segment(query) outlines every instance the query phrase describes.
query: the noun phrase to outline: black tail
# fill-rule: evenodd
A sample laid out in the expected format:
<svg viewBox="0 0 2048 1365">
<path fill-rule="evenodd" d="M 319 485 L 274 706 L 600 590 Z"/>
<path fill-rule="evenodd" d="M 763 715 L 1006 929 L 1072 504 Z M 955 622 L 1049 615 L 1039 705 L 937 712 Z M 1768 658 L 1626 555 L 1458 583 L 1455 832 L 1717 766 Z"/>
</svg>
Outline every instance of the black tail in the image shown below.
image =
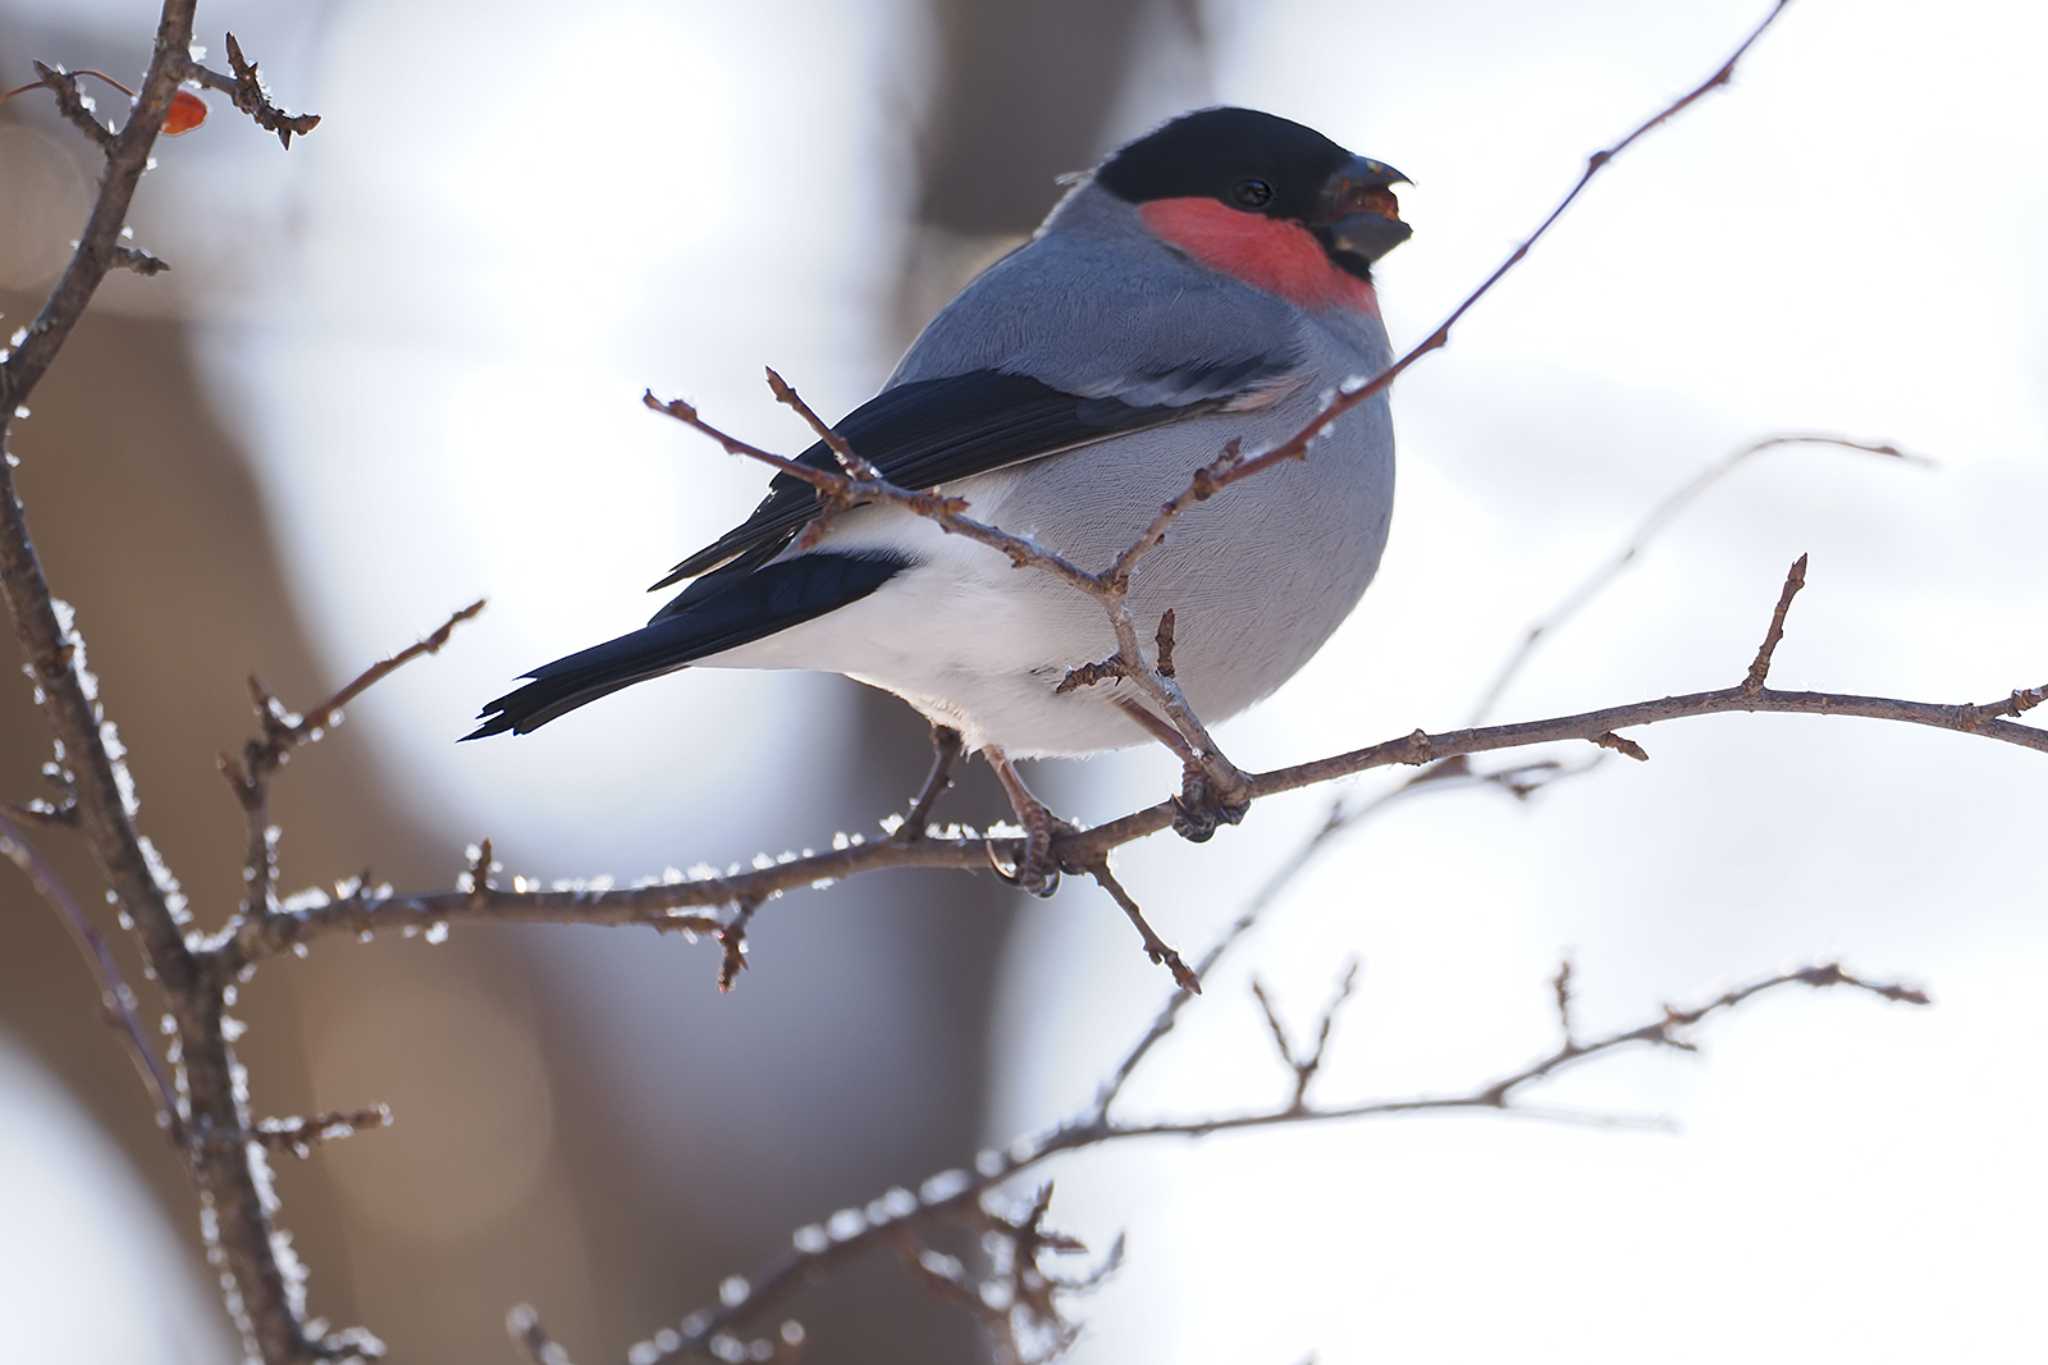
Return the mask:
<svg viewBox="0 0 2048 1365">
<path fill-rule="evenodd" d="M 524 676 L 534 681 L 487 704 L 479 714 L 484 723 L 463 739 L 475 739 L 507 732 L 522 734 L 619 689 L 686 667 L 695 660 L 762 638 L 865 597 L 906 565 L 901 558 L 880 555 L 810 554 L 758 568 L 735 566 L 700 579 L 640 630 L 543 665 Z"/>
</svg>

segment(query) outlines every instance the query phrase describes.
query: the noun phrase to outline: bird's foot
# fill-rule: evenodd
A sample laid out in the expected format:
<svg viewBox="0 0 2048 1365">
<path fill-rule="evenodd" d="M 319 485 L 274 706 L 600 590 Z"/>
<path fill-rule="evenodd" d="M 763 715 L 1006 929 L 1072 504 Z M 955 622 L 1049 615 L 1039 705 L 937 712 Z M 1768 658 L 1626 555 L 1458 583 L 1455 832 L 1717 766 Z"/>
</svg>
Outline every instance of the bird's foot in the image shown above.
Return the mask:
<svg viewBox="0 0 2048 1365">
<path fill-rule="evenodd" d="M 1228 786 L 1221 784 L 1199 765 L 1189 762 L 1184 768 L 1182 793 L 1174 799 L 1175 811 L 1172 827 L 1177 834 L 1192 842 L 1207 842 L 1222 825 L 1239 825 L 1252 804 L 1249 779 L 1233 767 L 1228 770 L 1232 780 Z"/>
<path fill-rule="evenodd" d="M 1056 835 L 1077 832 L 1077 827 L 1057 816 L 1031 793 L 1007 755 L 991 746 L 983 751 L 1010 801 L 1017 819 L 1024 831 L 1023 848 L 1013 864 L 1006 869 L 998 857 L 993 839 L 986 846 L 990 867 L 1001 880 L 1039 897 L 1050 897 L 1057 890 L 1063 869 L 1052 847 Z"/>
<path fill-rule="evenodd" d="M 1055 836 L 1079 832 L 1077 827 L 1040 805 L 1036 813 L 1040 818 L 1028 818 L 1019 812 L 1025 831 L 1022 851 L 1014 863 L 1006 868 L 998 857 L 994 839 L 987 842 L 987 854 L 991 870 L 1004 882 L 1041 898 L 1050 897 L 1057 891 L 1064 869 L 1052 847 Z"/>
</svg>

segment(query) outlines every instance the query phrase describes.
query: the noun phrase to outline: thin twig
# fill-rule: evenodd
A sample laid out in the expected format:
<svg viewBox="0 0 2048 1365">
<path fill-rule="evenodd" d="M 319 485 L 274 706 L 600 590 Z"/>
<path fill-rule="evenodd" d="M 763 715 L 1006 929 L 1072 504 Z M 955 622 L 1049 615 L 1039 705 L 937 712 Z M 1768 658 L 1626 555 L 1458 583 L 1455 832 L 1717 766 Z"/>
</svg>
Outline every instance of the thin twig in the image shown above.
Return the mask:
<svg viewBox="0 0 2048 1365">
<path fill-rule="evenodd" d="M 1590 184 L 1610 164 L 1637 141 L 1714 90 L 1729 84 L 1740 61 L 1779 18 L 1791 0 L 1776 0 L 1771 9 L 1713 74 L 1647 119 L 1613 145 L 1591 154 L 1579 178 L 1532 232 L 1420 342 L 1375 377 L 1344 388 L 1320 415 L 1280 444 L 1214 477 L 1216 492 L 1281 463 L 1305 458 L 1311 445 L 1344 414 L 1385 391 L 1404 372 L 1430 352 L 1445 347 L 1456 324 L 1528 255 Z"/>
<path fill-rule="evenodd" d="M 735 905 L 731 918 L 714 932 L 721 947 L 721 961 L 717 979 L 717 988 L 720 993 L 731 992 L 739 975 L 748 965 L 746 934 L 752 917 L 762 903 L 761 899 L 742 899 Z"/>
<path fill-rule="evenodd" d="M 98 119 L 76 83 L 77 76 L 84 73 L 69 73 L 35 60 L 32 64 L 38 74 L 38 84 L 53 91 L 59 112 L 66 120 L 92 140 L 102 153 L 110 153 L 116 141 L 116 134 Z M 35 88 L 31 86 L 8 92 L 10 96 L 24 89 Z"/>
<path fill-rule="evenodd" d="M 488 601 L 480 598 L 454 612 L 431 633 L 391 655 L 370 665 L 322 702 L 301 715 L 293 715 L 251 679 L 263 733 L 245 752 L 245 780 L 258 781 L 281 766 L 293 749 L 323 737 L 324 731 L 340 721 L 344 709 L 371 687 L 414 660 L 438 653 L 449 641 L 456 627 L 482 613 Z"/>
<path fill-rule="evenodd" d="M 932 813 L 938 801 L 953 784 L 953 774 L 964 748 L 962 733 L 951 727 L 933 724 L 930 731 L 934 762 L 903 820 L 891 837 L 901 842 L 917 841 L 927 836 Z"/>
<path fill-rule="evenodd" d="M 123 1038 L 128 1054 L 157 1111 L 157 1125 L 176 1136 L 180 1128 L 180 1106 L 174 1089 L 137 1016 L 137 999 L 126 981 L 110 948 L 58 874 L 24 833 L 5 816 L 0 814 L 0 855 L 13 861 L 41 897 L 60 915 L 99 985 L 103 1017 Z"/>
<path fill-rule="evenodd" d="M 1573 1017 L 1574 996 L 1573 991 L 1573 967 L 1569 957 L 1561 960 L 1558 971 L 1552 980 L 1554 999 L 1562 1039 L 1568 1049 L 1577 1049 Z"/>
<path fill-rule="evenodd" d="M 261 731 L 245 743 L 240 764 L 223 752 L 216 762 L 245 814 L 244 894 L 240 910 L 242 920 L 257 919 L 275 910 L 277 832 L 269 823 L 269 781 L 298 747 L 319 741 L 342 717 L 343 709 L 369 689 L 411 661 L 436 653 L 447 644 L 455 628 L 479 614 L 487 603 L 482 598 L 456 611 L 431 633 L 394 654 L 369 666 L 313 709 L 303 714 L 293 714 L 253 675 L 247 680 Z M 240 926 L 230 926 L 231 936 Z"/>
<path fill-rule="evenodd" d="M 1181 989 L 1192 994 L 1201 994 L 1200 976 L 1189 968 L 1178 952 L 1160 938 L 1147 920 L 1140 906 L 1113 874 L 1106 857 L 1088 864 L 1083 868 L 1113 899 L 1140 934 L 1144 951 L 1152 962 L 1166 966 Z"/>
<path fill-rule="evenodd" d="M 1883 456 L 1911 465 L 1930 466 L 1934 461 L 1888 443 L 1870 442 L 1825 432 L 1788 432 L 1762 437 L 1712 461 L 1660 500 L 1641 520 L 1620 550 L 1599 565 L 1543 615 L 1526 627 L 1516 646 L 1502 662 L 1467 718 L 1469 724 L 1478 724 L 1492 714 L 1514 679 L 1525 666 L 1538 646 L 1572 620 L 1646 552 L 1655 538 L 1703 495 L 1755 457 L 1777 450 L 1805 446 L 1818 446 Z"/>
<path fill-rule="evenodd" d="M 914 1193 L 900 1189 L 876 1200 L 834 1237 L 812 1228 L 797 1234 L 798 1249 L 762 1274 L 749 1278 L 744 1298 L 691 1312 L 681 1325 L 635 1347 L 632 1358 L 642 1363 L 713 1354 L 710 1345 L 781 1309 L 797 1292 L 823 1274 L 873 1249 L 914 1243 L 918 1230 L 977 1208 L 984 1198 L 1020 1175 L 1063 1155 L 1114 1144 L 1157 1138 L 1203 1138 L 1213 1134 L 1438 1113 L 1496 1112 L 1543 1120 L 1619 1126 L 1657 1126 L 1628 1118 L 1540 1108 L 1523 1102 L 1522 1095 L 1565 1070 L 1638 1046 L 1694 1049 L 1691 1029 L 1763 995 L 1797 985 L 1816 989 L 1843 986 L 1893 1002 L 1924 1005 L 1928 997 L 1915 987 L 1861 978 L 1834 963 L 1804 967 L 1755 980 L 1693 1008 L 1662 1007 L 1649 1021 L 1583 1042 L 1567 1041 L 1521 1067 L 1467 1091 L 1309 1106 L 1292 1097 L 1286 1105 L 1237 1113 L 1134 1121 L 1110 1119 L 1104 1098 L 1052 1128 L 1017 1139 L 966 1168 L 939 1173 Z M 1137 1063 L 1128 1059 L 1102 1093 L 1111 1097 Z M 1165 1030 L 1154 1025 L 1134 1056 L 1141 1060 Z M 1234 928 L 1210 951 L 1213 957 L 1241 931 Z M 1349 994 L 1343 986 L 1326 1019 Z M 1176 994 L 1169 1009 L 1189 998 Z"/>
<path fill-rule="evenodd" d="M 317 1147 L 364 1131 L 389 1127 L 393 1120 L 389 1106 L 378 1105 L 363 1109 L 327 1111 L 304 1117 L 263 1119 L 249 1132 L 231 1135 L 216 1133 L 209 1135 L 214 1142 L 227 1139 L 254 1142 L 270 1150 L 288 1152 L 302 1159 L 309 1158 Z"/>
<path fill-rule="evenodd" d="M 1805 584 L 1808 556 L 1803 553 L 1793 562 L 1788 572 L 1762 642 L 1741 686 L 1745 693 L 1752 696 L 1762 693 L 1775 652 L 1783 638 L 1786 619 L 1794 599 Z"/>
<path fill-rule="evenodd" d="M 321 117 L 313 114 L 288 114 L 274 105 L 260 76 L 258 63 L 247 60 L 234 34 L 230 32 L 225 35 L 226 48 L 232 70 L 232 75 L 216 71 L 188 58 L 183 74 L 200 85 L 229 95 L 236 107 L 264 129 L 277 133 L 284 148 L 288 150 L 293 136 L 307 134 L 320 124 Z"/>
</svg>

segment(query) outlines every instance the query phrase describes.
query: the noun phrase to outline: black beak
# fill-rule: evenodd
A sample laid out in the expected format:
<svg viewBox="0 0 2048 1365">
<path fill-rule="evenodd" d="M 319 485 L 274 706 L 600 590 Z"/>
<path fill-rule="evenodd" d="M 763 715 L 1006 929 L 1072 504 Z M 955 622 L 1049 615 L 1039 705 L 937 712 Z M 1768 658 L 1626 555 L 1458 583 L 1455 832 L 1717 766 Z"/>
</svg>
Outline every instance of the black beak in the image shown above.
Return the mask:
<svg viewBox="0 0 2048 1365">
<path fill-rule="evenodd" d="M 1354 157 L 1327 180 L 1311 228 L 1334 258 L 1352 258 L 1362 271 L 1408 238 L 1413 230 L 1398 217 L 1399 206 L 1390 186 L 1411 183 L 1405 175 L 1384 163 L 1366 157 Z"/>
</svg>

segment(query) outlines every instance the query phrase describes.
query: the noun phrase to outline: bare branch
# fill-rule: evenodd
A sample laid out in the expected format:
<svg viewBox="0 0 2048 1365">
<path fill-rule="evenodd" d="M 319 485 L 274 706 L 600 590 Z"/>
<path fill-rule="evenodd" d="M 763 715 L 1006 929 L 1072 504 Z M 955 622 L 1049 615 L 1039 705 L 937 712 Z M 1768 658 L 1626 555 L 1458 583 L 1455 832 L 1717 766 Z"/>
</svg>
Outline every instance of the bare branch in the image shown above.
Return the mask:
<svg viewBox="0 0 2048 1365">
<path fill-rule="evenodd" d="M 1618 142 L 1592 154 L 1579 178 L 1539 224 L 1429 335 L 1372 379 L 1346 386 L 1320 414 L 1286 441 L 1213 477 L 1216 492 L 1281 463 L 1305 458 L 1311 445 L 1345 413 L 1385 391 L 1404 372 L 1430 352 L 1447 345 L 1453 326 L 1527 256 L 1601 171 L 1636 142 L 1714 90 L 1729 84 L 1740 61 L 1777 20 L 1791 0 L 1776 0 L 1770 10 L 1712 75 L 1638 125 Z"/>
<path fill-rule="evenodd" d="M 232 1134 L 217 1132 L 209 1134 L 209 1141 L 254 1142 L 270 1150 L 288 1152 L 302 1159 L 309 1158 L 318 1146 L 355 1135 L 364 1130 L 389 1127 L 393 1120 L 389 1107 L 382 1104 L 363 1109 L 328 1111 L 304 1117 L 262 1119 L 251 1131 Z"/>
<path fill-rule="evenodd" d="M 38 84 L 53 91 L 59 112 L 69 122 L 92 140 L 102 153 L 111 153 L 117 135 L 98 119 L 76 83 L 81 73 L 67 72 L 34 60 L 33 66 L 38 76 Z M 34 86 L 8 92 L 9 96 Z"/>
<path fill-rule="evenodd" d="M 528 922 L 661 925 L 673 912 L 759 899 L 884 868 L 922 867 L 974 871 L 986 869 L 990 840 L 958 837 L 852 844 L 736 873 L 613 890 L 494 889 L 480 901 L 468 891 L 398 895 L 364 893 L 287 908 L 241 930 L 238 960 L 255 961 L 320 935 L 465 919 L 519 920 Z M 1370 746 L 1249 776 L 1247 789 L 1254 800 L 1385 767 L 1435 764 L 1443 760 L 1566 741 L 1592 742 L 1621 730 L 1710 715 L 1746 713 L 1848 716 L 1936 728 L 2048 752 L 2048 731 L 2002 718 L 2024 708 L 2040 689 L 2024 690 L 1996 703 L 1956 705 L 1841 693 L 1762 690 L 1752 693 L 1740 686 L 1675 695 L 1546 719 L 1433 733 L 1420 730 Z M 1065 867 L 1087 868 L 1113 849 L 1168 828 L 1185 813 L 1176 797 L 1089 828 L 1053 835 L 1052 852 Z M 1014 856 L 1022 840 L 993 840 L 997 851 Z"/>
<path fill-rule="evenodd" d="M 789 406 L 799 414 L 834 455 L 840 468 L 849 478 L 859 481 L 879 482 L 885 479 L 881 471 L 864 457 L 856 453 L 844 437 L 827 424 L 773 368 L 765 369 L 768 384 L 777 401 Z"/>
<path fill-rule="evenodd" d="M 1179 953 L 1161 939 L 1152 928 L 1139 905 L 1112 873 L 1106 855 L 1100 860 L 1087 864 L 1084 869 L 1113 899 L 1139 933 L 1144 951 L 1153 963 L 1166 966 L 1180 989 L 1193 994 L 1201 993 L 1200 977 L 1189 969 Z"/>
<path fill-rule="evenodd" d="M 1120 653 L 1100 660 L 1077 665 L 1069 669 L 1054 689 L 1055 695 L 1064 695 L 1078 689 L 1095 685 L 1101 682 L 1117 680 L 1127 676 L 1127 668 Z"/>
<path fill-rule="evenodd" d="M 447 644 L 455 628 L 479 614 L 487 604 L 482 598 L 456 611 L 430 634 L 394 654 L 369 666 L 305 715 L 291 713 L 253 674 L 248 682 L 261 733 L 245 743 L 240 764 L 224 753 L 216 761 L 246 816 L 244 872 L 245 891 L 240 914 L 245 918 L 264 916 L 275 909 L 277 831 L 269 824 L 269 780 L 299 746 L 317 742 L 342 718 L 342 709 L 407 663 L 438 652 Z"/>
<path fill-rule="evenodd" d="M 963 752 L 963 740 L 960 732 L 950 727 L 934 724 L 931 728 L 933 764 L 924 782 L 899 826 L 892 832 L 891 837 L 900 842 L 916 841 L 927 837 L 930 818 L 938 800 L 953 784 L 953 772 Z"/>
<path fill-rule="evenodd" d="M 1572 1009 L 1574 1002 L 1572 989 L 1573 967 L 1569 957 L 1561 960 L 1557 974 L 1552 981 L 1555 1004 L 1561 1035 L 1567 1047 L 1576 1048 Z"/>
<path fill-rule="evenodd" d="M 1308 1055 L 1295 1063 L 1297 1073 L 1296 1106 L 1305 1103 L 1307 1092 L 1324 1060 L 1338 1014 L 1354 995 L 1360 972 L 1360 960 L 1354 956 L 1348 959 L 1335 988 L 1320 1017 L 1315 1040 Z"/>
<path fill-rule="evenodd" d="M 721 963 L 717 979 L 717 987 L 720 993 L 727 993 L 732 989 L 740 972 L 747 967 L 746 931 L 752 917 L 762 902 L 758 899 L 743 899 L 735 906 L 732 917 L 714 932 L 722 948 Z"/>
<path fill-rule="evenodd" d="M 1783 637 L 1786 618 L 1795 596 L 1804 587 L 1808 556 L 1803 553 L 1791 565 L 1769 623 L 1763 640 L 1742 684 L 1742 690 L 1753 697 L 1763 690 L 1774 654 Z"/>
<path fill-rule="evenodd" d="M 1282 1062 L 1294 1073 L 1294 1087 L 1290 1110 L 1299 1112 L 1305 1109 L 1307 1093 L 1325 1058 L 1337 1015 L 1355 992 L 1360 962 L 1354 957 L 1348 960 L 1333 994 L 1320 1017 L 1314 1042 L 1305 1054 L 1297 1054 L 1291 1044 L 1274 1004 L 1262 983 L 1254 977 L 1251 989 Z"/>
<path fill-rule="evenodd" d="M 292 714 L 252 678 L 252 688 L 263 732 L 259 739 L 251 741 L 245 753 L 245 779 L 258 782 L 282 765 L 295 747 L 322 739 L 326 729 L 338 723 L 345 708 L 370 688 L 410 662 L 439 652 L 449 641 L 456 627 L 481 613 L 488 601 L 480 598 L 454 612 L 430 634 L 390 656 L 369 666 L 322 702 L 303 715 Z"/>
<path fill-rule="evenodd" d="M 158 1126 L 175 1135 L 181 1130 L 180 1109 L 176 1093 L 139 1021 L 135 994 L 127 984 L 112 951 L 56 871 L 17 826 L 0 815 L 0 855 L 14 862 L 38 894 L 59 914 L 94 974 L 100 993 L 103 1017 L 122 1037 L 135 1068 L 156 1109 Z"/>
<path fill-rule="evenodd" d="M 113 250 L 113 265 L 148 278 L 168 271 L 172 268 L 167 262 L 144 250 L 126 245 L 118 245 Z"/>
<path fill-rule="evenodd" d="M 1200 1138 L 1219 1133 L 1451 1112 L 1504 1112 L 1543 1120 L 1641 1126 L 1641 1120 L 1537 1108 L 1522 1101 L 1523 1095 L 1564 1070 L 1637 1046 L 1693 1048 L 1691 1029 L 1760 996 L 1797 985 L 1817 989 L 1842 986 L 1892 1002 L 1925 1005 L 1928 997 L 1915 987 L 1863 978 L 1833 963 L 1803 967 L 1755 980 L 1690 1009 L 1665 1006 L 1646 1022 L 1580 1043 L 1567 1038 L 1548 1054 L 1468 1091 L 1307 1106 L 1298 1095 L 1283 1106 L 1239 1113 L 1121 1122 L 1107 1117 L 1107 1102 L 1165 1031 L 1156 1023 L 1087 1111 L 980 1157 L 972 1167 L 943 1172 L 927 1180 L 918 1192 L 892 1190 L 846 1221 L 842 1235 L 826 1236 L 821 1228 L 800 1230 L 795 1253 L 746 1283 L 746 1294 L 690 1313 L 681 1326 L 635 1348 L 635 1361 L 651 1362 L 714 1354 L 711 1344 L 781 1310 L 802 1287 L 850 1260 L 880 1247 L 916 1248 L 920 1230 L 960 1216 L 977 1217 L 984 1198 L 1018 1176 L 1063 1155 L 1104 1146 L 1155 1138 Z M 957 1261 L 925 1259 L 921 1271 L 937 1271 L 952 1289 L 969 1284 Z M 1348 997 L 1355 978 L 1348 973 L 1325 1017 L 1326 1022 Z M 1032 1218 L 1043 1219 L 1044 1193 L 1023 1219 L 1012 1221 L 1012 1228 L 1033 1227 Z M 1244 932 L 1234 925 L 1204 959 L 1205 965 Z M 1175 1011 L 1190 997 L 1176 994 L 1167 1007 Z M 1311 1056 L 1320 1064 L 1321 1046 Z"/>
<path fill-rule="evenodd" d="M 288 150 L 292 137 L 309 133 L 321 122 L 320 116 L 312 114 L 289 115 L 274 104 L 259 74 L 258 64 L 246 59 L 234 34 L 230 32 L 225 35 L 225 44 L 233 75 L 223 74 L 188 58 L 183 75 L 201 85 L 229 95 L 237 109 L 251 117 L 259 126 L 277 134 L 283 147 Z"/>
<path fill-rule="evenodd" d="M 1262 981 L 1256 975 L 1251 978 L 1249 989 L 1260 1011 L 1281 1062 L 1292 1070 L 1298 1064 L 1293 1048 L 1276 1008 Z"/>
<path fill-rule="evenodd" d="M 1891 444 L 1867 442 L 1829 433 L 1801 432 L 1765 436 L 1713 461 L 1667 495 L 1648 512 L 1619 551 L 1595 568 L 1580 584 L 1526 628 L 1517 645 L 1503 661 L 1467 719 L 1474 725 L 1491 715 L 1511 683 L 1526 664 L 1539 644 L 1573 619 L 1646 552 L 1653 540 L 1704 494 L 1754 457 L 1776 450 L 1802 446 L 1822 446 L 1889 457 L 1908 464 L 1932 465 L 1927 457 L 1906 452 Z"/>
<path fill-rule="evenodd" d="M 2004 717 L 2016 717 L 2024 714 L 2048 699 L 2048 686 L 2016 689 L 2004 700 L 1961 708 L 1958 716 L 1964 727 L 1972 730 L 1981 728 L 1984 723 Z"/>
</svg>

